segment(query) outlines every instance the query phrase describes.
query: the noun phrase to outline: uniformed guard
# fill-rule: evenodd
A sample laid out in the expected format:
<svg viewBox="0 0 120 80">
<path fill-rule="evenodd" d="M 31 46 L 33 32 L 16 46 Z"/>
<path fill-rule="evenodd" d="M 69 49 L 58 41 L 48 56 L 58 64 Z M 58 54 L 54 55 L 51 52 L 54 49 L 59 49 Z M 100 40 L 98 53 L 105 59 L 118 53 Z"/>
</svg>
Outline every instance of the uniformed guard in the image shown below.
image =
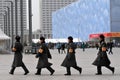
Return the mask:
<svg viewBox="0 0 120 80">
<path fill-rule="evenodd" d="M 40 48 L 36 56 L 36 58 L 39 58 L 37 66 L 37 73 L 36 71 L 35 75 L 41 75 L 41 69 L 43 68 L 47 68 L 50 72 L 51 74 L 49 75 L 54 75 L 52 74 L 56 71 L 54 70 L 50 67 L 52 64 L 48 62 L 48 58 L 52 59 L 50 58 L 52 58 L 49 50 L 45 43 L 45 38 L 44 37 L 40 37 Z"/>
<path fill-rule="evenodd" d="M 23 68 L 25 72 L 24 75 L 27 75 L 29 72 L 25 65 L 24 64 L 22 60 L 23 56 L 22 55 L 23 47 L 21 43 L 20 42 L 20 37 L 18 36 L 15 37 L 16 40 L 15 45 L 12 49 L 13 52 L 15 52 L 14 55 L 14 61 L 13 62 L 11 71 L 9 73 L 13 75 L 14 73 L 15 68 L 18 67 L 22 67 Z"/>
<path fill-rule="evenodd" d="M 107 51 L 107 46 L 105 42 L 105 38 L 103 34 L 102 33 L 99 37 L 100 41 L 99 52 L 98 51 L 97 57 L 93 63 L 93 65 L 97 66 L 97 71 L 96 75 L 102 75 L 101 67 L 104 66 L 112 71 L 113 75 L 114 74 L 115 68 L 110 66 L 110 62 L 111 63 L 109 59 L 108 58 L 106 51 Z"/>
<path fill-rule="evenodd" d="M 67 53 L 66 57 L 61 65 L 62 66 L 66 67 L 67 73 L 63 75 L 71 75 L 70 67 L 71 68 L 72 67 L 79 71 L 80 75 L 82 71 L 82 68 L 78 67 L 76 61 L 75 52 L 76 46 L 73 42 L 73 37 L 69 36 L 68 39 Z"/>
</svg>

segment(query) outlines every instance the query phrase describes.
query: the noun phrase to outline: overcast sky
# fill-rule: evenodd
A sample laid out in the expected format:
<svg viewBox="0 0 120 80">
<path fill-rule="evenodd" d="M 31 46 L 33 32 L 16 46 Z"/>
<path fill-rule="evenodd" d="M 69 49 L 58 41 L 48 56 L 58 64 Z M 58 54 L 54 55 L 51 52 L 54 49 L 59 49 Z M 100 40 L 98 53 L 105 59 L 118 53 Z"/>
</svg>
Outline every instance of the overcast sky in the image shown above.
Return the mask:
<svg viewBox="0 0 120 80">
<path fill-rule="evenodd" d="M 32 17 L 33 21 L 32 25 L 33 29 L 32 27 L 33 31 L 34 31 L 40 28 L 40 21 L 39 17 L 40 19 L 39 13 L 39 9 L 40 11 L 39 6 L 39 0 L 32 0 L 32 12 L 33 16 Z M 28 29 L 28 24 L 27 27 Z M 28 1 L 29 0 L 27 0 L 27 1 Z M 27 6 L 28 6 L 28 5 L 27 4 Z M 28 22 L 28 21 L 27 20 L 27 22 Z"/>
</svg>

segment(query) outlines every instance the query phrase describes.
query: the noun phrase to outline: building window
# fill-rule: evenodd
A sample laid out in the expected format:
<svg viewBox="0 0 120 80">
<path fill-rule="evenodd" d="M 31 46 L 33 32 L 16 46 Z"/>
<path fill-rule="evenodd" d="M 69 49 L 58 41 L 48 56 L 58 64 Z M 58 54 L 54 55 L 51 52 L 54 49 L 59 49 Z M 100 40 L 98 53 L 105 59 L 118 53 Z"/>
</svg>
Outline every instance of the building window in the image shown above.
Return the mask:
<svg viewBox="0 0 120 80">
<path fill-rule="evenodd" d="M 35 39 L 35 35 L 33 33 L 32 38 Z"/>
<path fill-rule="evenodd" d="M 36 34 L 36 38 L 39 39 L 39 34 Z"/>
</svg>

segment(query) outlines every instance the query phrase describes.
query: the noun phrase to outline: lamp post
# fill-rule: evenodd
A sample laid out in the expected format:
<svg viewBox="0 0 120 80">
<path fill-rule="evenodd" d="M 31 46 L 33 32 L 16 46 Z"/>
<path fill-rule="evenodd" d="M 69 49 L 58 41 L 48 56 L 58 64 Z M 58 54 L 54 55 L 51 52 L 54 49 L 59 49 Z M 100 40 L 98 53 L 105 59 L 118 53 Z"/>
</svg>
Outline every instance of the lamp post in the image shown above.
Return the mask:
<svg viewBox="0 0 120 80">
<path fill-rule="evenodd" d="M 28 0 L 28 4 L 29 12 L 29 43 L 31 47 L 32 45 L 32 9 L 31 0 Z"/>
<path fill-rule="evenodd" d="M 24 33 L 23 28 L 23 0 L 20 0 L 20 10 L 21 22 L 21 43 L 23 44 Z"/>
<path fill-rule="evenodd" d="M 13 11 L 13 2 L 11 1 L 6 1 L 4 2 L 9 2 L 11 5 L 11 30 L 12 40 L 11 41 L 13 46 L 14 38 L 14 24 L 13 26 L 14 22 Z"/>
<path fill-rule="evenodd" d="M 18 15 L 17 10 L 17 0 L 15 0 L 15 23 L 16 31 L 16 35 L 18 35 L 18 18 L 17 13 Z"/>
</svg>

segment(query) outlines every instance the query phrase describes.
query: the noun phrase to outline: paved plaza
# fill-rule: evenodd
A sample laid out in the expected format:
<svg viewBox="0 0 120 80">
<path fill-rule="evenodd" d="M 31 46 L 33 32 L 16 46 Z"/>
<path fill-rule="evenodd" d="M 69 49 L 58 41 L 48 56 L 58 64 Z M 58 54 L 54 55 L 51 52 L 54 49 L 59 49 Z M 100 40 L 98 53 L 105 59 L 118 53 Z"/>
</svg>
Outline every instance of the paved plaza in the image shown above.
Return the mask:
<svg viewBox="0 0 120 80">
<path fill-rule="evenodd" d="M 115 73 L 113 76 L 112 72 L 107 69 L 103 67 L 102 69 L 103 73 L 103 75 L 95 75 L 96 71 L 96 66 L 93 66 L 92 63 L 95 60 L 97 51 L 94 47 L 93 49 L 89 48 L 91 49 L 86 49 L 84 53 L 82 50 L 83 49 L 77 49 L 76 52 L 76 57 L 78 65 L 79 66 L 83 68 L 82 74 L 80 76 L 78 72 L 72 68 L 71 69 L 72 75 L 70 76 L 64 76 L 65 72 L 66 74 L 66 69 L 64 67 L 60 66 L 62 62 L 66 55 L 67 54 L 58 54 L 57 50 L 50 50 L 51 53 L 53 58 L 52 60 L 48 60 L 54 64 L 52 66 L 55 70 L 55 72 L 53 76 L 48 75 L 50 74 L 48 70 L 44 69 L 42 71 L 42 75 L 35 75 L 36 69 L 36 67 L 38 59 L 35 58 L 35 55 L 29 54 L 31 55 L 25 54 L 27 55 L 23 55 L 23 60 L 30 72 L 28 75 L 24 75 L 23 76 L 24 72 L 22 68 L 16 68 L 15 73 L 14 75 L 10 75 L 9 72 L 13 59 L 13 54 L 10 54 L 0 55 L 0 80 L 120 80 L 120 48 L 114 48 L 113 50 L 114 54 L 113 55 L 109 55 L 109 59 L 111 60 L 111 66 L 114 66 L 115 68 Z"/>
</svg>

